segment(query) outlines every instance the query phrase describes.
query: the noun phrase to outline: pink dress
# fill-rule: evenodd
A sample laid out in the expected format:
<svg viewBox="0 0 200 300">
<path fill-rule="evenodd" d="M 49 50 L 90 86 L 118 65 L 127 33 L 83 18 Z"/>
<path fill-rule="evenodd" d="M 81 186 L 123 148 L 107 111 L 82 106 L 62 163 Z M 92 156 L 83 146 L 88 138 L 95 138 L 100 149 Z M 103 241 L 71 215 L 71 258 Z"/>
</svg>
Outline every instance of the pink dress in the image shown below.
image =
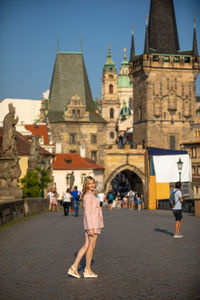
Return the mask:
<svg viewBox="0 0 200 300">
<path fill-rule="evenodd" d="M 84 228 L 87 232 L 93 228 L 96 234 L 100 234 L 101 232 L 101 228 L 103 228 L 104 227 L 102 211 L 100 204 L 97 198 L 92 192 L 88 192 L 84 195 L 83 200 L 84 213 L 83 214 Z"/>
</svg>

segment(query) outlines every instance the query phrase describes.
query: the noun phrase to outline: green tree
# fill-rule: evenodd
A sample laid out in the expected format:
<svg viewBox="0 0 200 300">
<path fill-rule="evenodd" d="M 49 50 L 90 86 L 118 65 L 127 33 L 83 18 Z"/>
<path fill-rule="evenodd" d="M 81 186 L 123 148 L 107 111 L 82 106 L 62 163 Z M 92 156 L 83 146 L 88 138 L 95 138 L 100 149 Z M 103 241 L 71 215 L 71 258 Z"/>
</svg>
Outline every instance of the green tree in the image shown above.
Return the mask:
<svg viewBox="0 0 200 300">
<path fill-rule="evenodd" d="M 28 171 L 26 175 L 21 179 L 22 188 L 24 196 L 32 198 L 39 197 L 41 196 L 42 186 L 42 178 L 43 180 L 43 188 L 47 188 L 49 182 L 50 183 L 52 181 L 50 177 L 49 176 L 49 170 L 42 170 L 41 168 L 37 167 L 34 170 L 30 171 Z M 43 179 L 42 177 L 43 175 Z"/>
</svg>

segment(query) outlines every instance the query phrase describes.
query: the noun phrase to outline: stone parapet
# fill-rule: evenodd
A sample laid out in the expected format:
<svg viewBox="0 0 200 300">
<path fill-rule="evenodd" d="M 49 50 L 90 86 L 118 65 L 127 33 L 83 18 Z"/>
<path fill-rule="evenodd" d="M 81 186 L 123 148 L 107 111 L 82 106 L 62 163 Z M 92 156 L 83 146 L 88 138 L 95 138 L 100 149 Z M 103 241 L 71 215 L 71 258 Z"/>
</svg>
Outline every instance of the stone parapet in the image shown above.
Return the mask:
<svg viewBox="0 0 200 300">
<path fill-rule="evenodd" d="M 23 216 L 28 216 L 35 213 L 43 211 L 48 209 L 49 205 L 49 201 L 50 200 L 41 198 L 37 199 L 32 199 L 26 198 L 28 199 L 24 199 L 15 201 L 7 201 L 6 199 L 0 203 L 0 226 L 3 225 L 7 224 L 13 221 L 25 217 Z"/>
</svg>

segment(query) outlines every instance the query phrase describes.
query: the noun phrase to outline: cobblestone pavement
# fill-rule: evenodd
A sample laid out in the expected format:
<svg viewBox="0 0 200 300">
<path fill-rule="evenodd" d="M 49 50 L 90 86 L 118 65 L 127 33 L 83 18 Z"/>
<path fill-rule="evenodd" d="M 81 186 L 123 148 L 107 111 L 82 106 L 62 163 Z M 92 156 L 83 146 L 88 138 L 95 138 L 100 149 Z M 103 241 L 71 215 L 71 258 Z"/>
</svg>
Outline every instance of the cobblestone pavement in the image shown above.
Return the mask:
<svg viewBox="0 0 200 300">
<path fill-rule="evenodd" d="M 88 278 L 76 279 L 68 276 L 66 270 L 72 263 L 74 258 L 84 239 L 84 235 L 82 223 L 82 210 L 79 218 L 63 216 L 63 211 L 51 213 L 43 213 L 30 218 L 0 230 L 0 299 L 6 300 L 15 299 L 19 300 L 30 299 L 57 299 L 88 299 L 106 300 L 115 299 L 187 299 L 191 300 L 200 299 L 200 218 L 185 213 L 182 227 L 183 239 L 174 239 L 172 235 L 174 220 L 172 213 L 168 211 L 129 211 L 125 209 L 116 209 L 110 212 L 104 209 L 104 217 L 105 227 L 97 242 L 92 268 L 99 275 L 98 279 Z"/>
</svg>

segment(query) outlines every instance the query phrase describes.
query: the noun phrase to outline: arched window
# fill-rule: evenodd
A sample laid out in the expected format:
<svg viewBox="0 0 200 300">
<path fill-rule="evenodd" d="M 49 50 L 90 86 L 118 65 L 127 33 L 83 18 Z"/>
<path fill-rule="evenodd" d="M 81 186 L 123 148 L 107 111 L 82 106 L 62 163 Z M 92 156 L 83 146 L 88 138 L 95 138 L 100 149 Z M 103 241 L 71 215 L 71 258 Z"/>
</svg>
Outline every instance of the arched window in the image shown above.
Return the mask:
<svg viewBox="0 0 200 300">
<path fill-rule="evenodd" d="M 113 85 L 111 83 L 109 86 L 109 93 L 112 94 L 113 94 Z"/>
<path fill-rule="evenodd" d="M 110 136 L 113 140 L 114 136 L 114 132 L 111 131 L 110 134 Z"/>
<path fill-rule="evenodd" d="M 81 184 L 83 184 L 85 180 L 86 176 L 86 174 L 84 173 L 82 174 L 81 175 Z"/>
<path fill-rule="evenodd" d="M 114 116 L 114 109 L 112 108 L 110 108 L 110 118 L 112 118 L 113 120 Z"/>
<path fill-rule="evenodd" d="M 69 187 L 71 183 L 71 179 L 72 175 L 71 174 L 67 174 L 66 179 L 67 186 Z"/>
</svg>

